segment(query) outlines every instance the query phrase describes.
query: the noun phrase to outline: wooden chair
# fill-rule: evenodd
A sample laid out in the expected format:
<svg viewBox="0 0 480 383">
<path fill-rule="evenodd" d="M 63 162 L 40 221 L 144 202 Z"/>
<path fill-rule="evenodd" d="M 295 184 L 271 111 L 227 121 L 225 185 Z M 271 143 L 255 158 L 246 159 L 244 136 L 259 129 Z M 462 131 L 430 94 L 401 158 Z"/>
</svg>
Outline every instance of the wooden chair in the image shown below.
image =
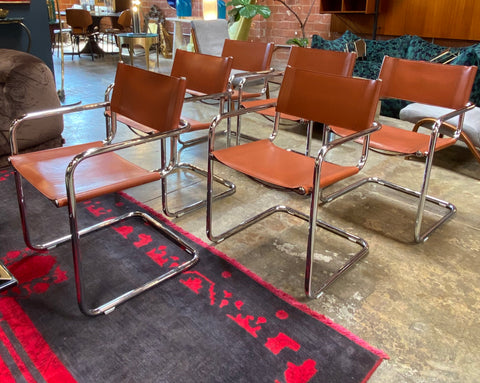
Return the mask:
<svg viewBox="0 0 480 383">
<path fill-rule="evenodd" d="M 72 47 L 73 50 L 72 55 L 72 60 L 75 53 L 74 49 L 74 45 L 78 46 L 77 47 L 77 53 L 80 57 L 80 37 L 87 39 L 87 44 L 94 45 L 96 44 L 94 42 L 95 36 L 99 33 L 90 28 L 93 24 L 92 16 L 88 10 L 73 8 L 67 8 L 66 11 L 66 23 L 71 27 Z M 90 49 L 91 56 L 93 62 L 94 58 L 94 50 Z"/>
<path fill-rule="evenodd" d="M 319 297 L 328 286 L 368 252 L 368 244 L 361 238 L 320 220 L 317 215 L 319 195 L 324 188 L 358 173 L 365 163 L 368 150 L 368 135 L 379 129 L 380 125 L 373 121 L 380 91 L 380 81 L 330 75 L 287 67 L 280 90 L 276 107 L 277 112 L 274 127 L 269 139 L 250 142 L 218 150 L 215 141 L 215 132 L 222 118 L 228 118 L 226 114 L 212 123 L 209 136 L 207 203 L 207 235 L 211 241 L 220 242 L 276 212 L 288 213 L 309 223 L 307 249 L 305 279 L 305 291 L 308 297 Z M 213 230 L 213 174 L 214 164 L 220 163 L 244 174 L 255 180 L 274 187 L 310 196 L 310 210 L 308 215 L 288 206 L 280 205 L 272 206 L 217 235 Z M 335 141 L 323 146 L 314 158 L 276 146 L 274 140 L 278 136 L 279 113 L 286 113 L 310 120 L 348 127 L 355 132 L 349 136 Z M 316 226 L 358 245 L 359 249 L 342 266 L 323 282 L 318 289 L 312 289 L 312 280 L 314 261 Z M 366 137 L 363 149 L 357 164 L 349 165 L 327 162 L 324 157 L 332 150 L 358 137 Z M 229 112 L 232 116 L 248 113 L 248 108 Z M 267 104 L 257 108 L 268 108 L 276 104 Z"/>
<path fill-rule="evenodd" d="M 423 243 L 433 231 L 455 214 L 456 209 L 453 204 L 428 195 L 429 180 L 435 152 L 455 144 L 461 133 L 463 121 L 466 112 L 474 108 L 473 104 L 469 102 L 470 95 L 477 68 L 457 65 L 446 65 L 435 63 L 394 58 L 385 56 L 379 76 L 382 83 L 381 98 L 393 98 L 439 106 L 454 110 L 438 118 L 430 125 L 431 129 L 427 135 L 422 131 L 409 131 L 404 129 L 383 125 L 382 130 L 371 135 L 370 140 L 370 148 L 387 154 L 395 154 L 405 156 L 425 157 L 425 166 L 420 191 L 416 191 L 375 177 L 368 177 L 350 186 L 348 191 L 356 188 L 368 182 L 372 182 L 406 194 L 415 197 L 418 201 L 414 227 L 414 241 Z M 422 231 L 422 225 L 427 201 L 444 209 L 445 213 L 431 225 Z M 446 121 L 458 116 L 460 118 L 458 126 L 450 137 L 440 137 L 440 128 Z M 329 127 L 336 134 L 341 136 L 350 135 L 351 131 L 343 128 Z M 324 200 L 330 201 L 343 193 L 335 193 Z"/>
<path fill-rule="evenodd" d="M 77 204 L 82 201 L 159 180 L 163 177 L 162 169 L 150 171 L 128 161 L 116 152 L 132 147 L 177 136 L 188 129 L 188 124 L 179 124 L 187 80 L 167 76 L 122 64 L 118 65 L 111 101 L 63 108 L 27 114 L 12 123 L 11 134 L 12 155 L 9 159 L 14 169 L 19 207 L 25 242 L 29 248 L 39 251 L 44 251 L 67 241 L 71 241 L 78 304 L 83 314 L 93 316 L 103 313 L 107 314 L 120 304 L 180 273 L 197 262 L 198 254 L 189 244 L 179 238 L 168 227 L 142 212 L 136 211 L 102 221 L 90 227 L 80 228 L 77 217 Z M 80 241 L 85 235 L 131 218 L 139 218 L 148 223 L 183 249 L 187 255 L 187 260 L 163 273 L 156 278 L 122 294 L 95 308 L 90 308 L 84 300 L 86 282 L 82 269 L 82 258 Z M 107 140 L 23 154 L 18 154 L 17 134 L 23 123 L 54 115 L 85 111 L 97 108 L 105 108 L 108 104 L 112 119 L 112 128 L 108 135 Z M 22 183 L 23 179 L 27 181 L 58 207 L 68 207 L 68 216 L 70 227 L 70 234 L 41 244 L 32 243 L 27 222 L 27 211 Z M 118 114 L 138 123 L 149 126 L 153 132 L 149 135 L 121 142 L 112 143 Z M 42 238 L 49 237 L 45 233 Z M 50 231 L 55 229 L 49 226 Z"/>
</svg>

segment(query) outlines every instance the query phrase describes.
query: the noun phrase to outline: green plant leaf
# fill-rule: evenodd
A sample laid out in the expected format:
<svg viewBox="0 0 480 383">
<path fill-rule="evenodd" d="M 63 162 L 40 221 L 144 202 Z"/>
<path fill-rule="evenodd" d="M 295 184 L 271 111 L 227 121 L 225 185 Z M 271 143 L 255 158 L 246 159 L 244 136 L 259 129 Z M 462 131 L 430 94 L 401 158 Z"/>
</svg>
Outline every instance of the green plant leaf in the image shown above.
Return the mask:
<svg viewBox="0 0 480 383">
<path fill-rule="evenodd" d="M 288 44 L 291 44 L 296 45 L 302 47 L 308 47 L 309 43 L 309 42 L 308 38 L 291 38 L 293 39 L 289 39 L 285 42 Z"/>
<path fill-rule="evenodd" d="M 256 6 L 248 4 L 250 5 L 245 5 L 244 7 L 240 9 L 240 15 L 248 19 L 249 18 L 253 18 L 256 14 L 257 16 L 257 11 Z"/>
<path fill-rule="evenodd" d="M 263 17 L 263 18 L 267 18 L 271 16 L 271 11 L 269 7 L 268 6 L 258 5 L 257 6 L 257 13 Z"/>
</svg>

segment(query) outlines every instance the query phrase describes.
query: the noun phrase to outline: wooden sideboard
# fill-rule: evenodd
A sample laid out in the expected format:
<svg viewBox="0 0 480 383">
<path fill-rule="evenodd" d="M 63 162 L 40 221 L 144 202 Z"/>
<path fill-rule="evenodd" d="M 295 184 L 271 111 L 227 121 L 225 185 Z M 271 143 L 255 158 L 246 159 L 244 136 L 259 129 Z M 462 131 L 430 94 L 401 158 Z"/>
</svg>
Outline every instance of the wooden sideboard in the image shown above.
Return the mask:
<svg viewBox="0 0 480 383">
<path fill-rule="evenodd" d="M 390 36 L 398 36 L 406 34 L 417 35 L 425 38 L 480 41 L 480 0 L 470 0 L 380 0 L 376 34 Z M 375 0 L 321 0 L 320 13 L 332 13 L 332 22 L 331 31 L 336 32 L 342 32 L 347 29 L 359 33 L 371 33 L 374 25 L 374 18 Z"/>
</svg>

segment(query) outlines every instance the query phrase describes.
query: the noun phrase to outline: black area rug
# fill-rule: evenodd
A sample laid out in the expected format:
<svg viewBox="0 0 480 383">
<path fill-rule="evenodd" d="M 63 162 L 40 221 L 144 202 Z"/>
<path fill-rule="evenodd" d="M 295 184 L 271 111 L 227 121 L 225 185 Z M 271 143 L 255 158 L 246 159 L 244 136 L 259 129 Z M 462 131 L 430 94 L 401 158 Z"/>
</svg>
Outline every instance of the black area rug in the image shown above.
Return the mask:
<svg viewBox="0 0 480 383">
<path fill-rule="evenodd" d="M 3 198 L 0 219 L 0 258 L 19 281 L 19 285 L 0 294 L 0 382 L 182 382 L 268 382 L 272 383 L 325 382 L 365 382 L 387 356 L 339 326 L 267 284 L 233 260 L 173 225 L 180 235 L 188 238 L 200 252 L 200 261 L 191 269 L 118 307 L 111 314 L 89 319 L 81 314 L 76 303 L 70 243 L 41 254 L 26 249 L 22 238 L 12 174 L 8 169 L 0 172 L 0 192 Z M 134 221 L 89 236 L 82 240 L 89 303 L 95 304 L 151 278 L 181 260 L 182 252 L 143 223 Z M 27 201 L 31 211 L 31 223 L 37 233 L 53 233 L 67 230 L 67 211 L 55 208 L 33 190 L 27 189 Z M 80 207 L 82 224 L 107 218 L 129 209 L 147 209 L 123 194 L 116 194 L 107 197 L 82 203 Z M 172 224 L 158 216 L 167 226 Z"/>
</svg>

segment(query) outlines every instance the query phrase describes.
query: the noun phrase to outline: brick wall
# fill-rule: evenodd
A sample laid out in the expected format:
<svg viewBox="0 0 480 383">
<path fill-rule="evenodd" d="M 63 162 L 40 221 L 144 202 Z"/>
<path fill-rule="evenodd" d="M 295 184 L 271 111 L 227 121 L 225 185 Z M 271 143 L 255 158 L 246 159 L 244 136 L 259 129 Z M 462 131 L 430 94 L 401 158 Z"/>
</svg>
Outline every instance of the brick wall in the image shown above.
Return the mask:
<svg viewBox="0 0 480 383">
<path fill-rule="evenodd" d="M 282 4 L 274 0 L 259 0 L 261 4 L 267 5 L 272 9 L 272 14 L 269 19 L 264 19 L 260 16 L 256 16 L 253 20 L 249 37 L 253 41 L 260 41 L 273 42 L 276 44 L 285 44 L 288 38 L 301 37 L 301 31 L 299 23 L 293 14 Z M 313 34 L 318 34 L 327 39 L 331 38 L 330 33 L 330 15 L 322 14 L 319 13 L 319 2 L 315 0 L 315 3 L 306 26 L 306 35 L 310 39 Z M 176 17 L 176 11 L 168 5 L 167 0 L 142 0 L 141 9 L 141 14 L 146 14 L 151 6 L 155 5 L 160 8 L 166 17 Z M 311 0 L 285 0 L 288 5 L 297 13 L 303 22 L 311 5 Z M 201 0 L 192 0 L 192 16 L 202 17 L 202 5 Z M 287 50 L 279 50 L 275 52 L 274 61 L 284 61 L 287 56 Z M 72 4 L 81 2 L 78 0 L 59 0 L 60 7 L 62 10 L 71 6 Z M 173 24 L 168 22 L 166 24 L 168 31 L 173 31 Z M 184 33 L 189 33 L 188 25 L 184 25 Z"/>
</svg>

